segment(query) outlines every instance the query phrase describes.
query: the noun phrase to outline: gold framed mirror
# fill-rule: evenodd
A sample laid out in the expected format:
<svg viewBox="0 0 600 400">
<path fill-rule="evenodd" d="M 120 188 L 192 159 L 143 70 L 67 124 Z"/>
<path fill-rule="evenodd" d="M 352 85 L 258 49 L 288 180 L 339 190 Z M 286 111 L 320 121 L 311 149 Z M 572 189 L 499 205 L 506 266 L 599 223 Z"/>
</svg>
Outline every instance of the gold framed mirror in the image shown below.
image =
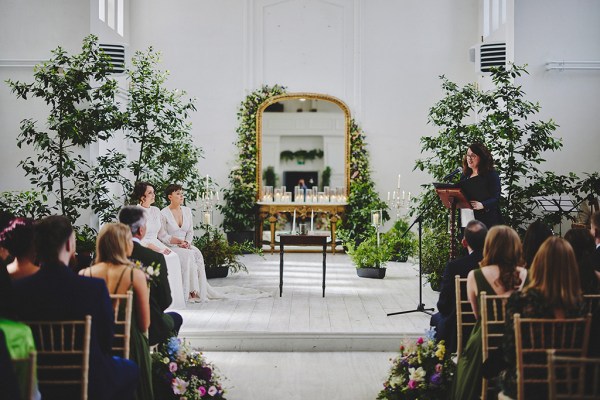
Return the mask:
<svg viewBox="0 0 600 400">
<path fill-rule="evenodd" d="M 258 110 L 256 119 L 257 169 L 257 201 L 260 202 L 263 191 L 263 177 L 269 166 L 271 177 L 278 177 L 277 186 L 285 186 L 290 192 L 302 179 L 308 188 L 314 187 L 323 188 L 324 177 L 326 186 L 343 188 L 344 194 L 347 198 L 349 192 L 350 130 L 350 111 L 346 104 L 336 97 L 315 93 L 290 93 L 273 97 L 264 102 Z"/>
</svg>

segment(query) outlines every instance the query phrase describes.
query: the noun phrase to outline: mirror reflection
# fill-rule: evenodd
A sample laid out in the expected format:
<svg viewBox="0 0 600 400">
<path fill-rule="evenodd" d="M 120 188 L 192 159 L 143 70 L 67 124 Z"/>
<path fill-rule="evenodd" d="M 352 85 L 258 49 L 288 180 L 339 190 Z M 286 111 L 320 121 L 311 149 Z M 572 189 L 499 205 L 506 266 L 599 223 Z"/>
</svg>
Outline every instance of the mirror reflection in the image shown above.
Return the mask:
<svg viewBox="0 0 600 400">
<path fill-rule="evenodd" d="M 347 112 L 337 104 L 322 97 L 293 95 L 268 105 L 259 116 L 261 131 L 259 145 L 261 156 L 260 172 L 263 178 L 259 180 L 260 186 L 269 190 L 259 189 L 259 201 L 320 203 L 325 202 L 345 202 L 347 174 L 347 154 L 346 150 Z"/>
</svg>

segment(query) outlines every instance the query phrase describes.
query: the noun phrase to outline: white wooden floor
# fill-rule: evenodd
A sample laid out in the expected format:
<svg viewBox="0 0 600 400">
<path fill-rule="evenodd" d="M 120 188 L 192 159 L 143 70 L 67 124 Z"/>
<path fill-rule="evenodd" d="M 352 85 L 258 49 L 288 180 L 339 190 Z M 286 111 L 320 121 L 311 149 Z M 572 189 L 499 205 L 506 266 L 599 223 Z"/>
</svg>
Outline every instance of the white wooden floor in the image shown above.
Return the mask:
<svg viewBox="0 0 600 400">
<path fill-rule="evenodd" d="M 418 266 L 411 263 L 388 263 L 385 280 L 359 278 L 348 256 L 344 254 L 327 254 L 326 298 L 322 297 L 321 281 L 322 273 L 320 253 L 285 253 L 283 297 L 279 297 L 279 254 L 265 255 L 264 259 L 256 255 L 246 255 L 242 259 L 250 273 L 238 273 L 223 279 L 210 279 L 210 284 L 216 286 L 234 285 L 255 288 L 270 292 L 272 297 L 246 301 L 218 300 L 197 304 L 188 304 L 187 309 L 180 311 L 185 321 L 180 334 L 205 351 L 310 351 L 391 351 L 398 348 L 399 338 L 420 335 L 429 327 L 429 315 L 419 312 L 388 317 L 386 313 L 416 309 L 419 297 Z M 423 301 L 427 307 L 434 307 L 438 296 L 427 284 L 423 288 Z"/>
</svg>

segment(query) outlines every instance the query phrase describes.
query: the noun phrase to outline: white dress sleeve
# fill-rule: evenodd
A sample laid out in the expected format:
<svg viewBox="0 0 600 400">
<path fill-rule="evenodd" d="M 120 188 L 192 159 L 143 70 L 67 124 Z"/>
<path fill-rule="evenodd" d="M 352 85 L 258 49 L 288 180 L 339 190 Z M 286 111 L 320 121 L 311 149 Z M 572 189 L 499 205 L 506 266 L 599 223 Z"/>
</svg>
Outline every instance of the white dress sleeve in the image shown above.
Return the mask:
<svg viewBox="0 0 600 400">
<path fill-rule="evenodd" d="M 158 233 L 158 239 L 160 240 L 167 245 L 170 245 L 172 236 L 168 234 L 167 229 L 166 227 L 168 222 L 167 223 L 165 216 L 157 209 L 158 213 L 160 217 L 161 225 L 160 229 Z"/>
<path fill-rule="evenodd" d="M 192 213 L 190 208 L 186 207 L 182 207 L 183 211 L 184 224 L 182 225 L 186 228 L 185 237 L 185 241 L 191 244 L 193 242 L 194 236 L 194 226 Z"/>
</svg>

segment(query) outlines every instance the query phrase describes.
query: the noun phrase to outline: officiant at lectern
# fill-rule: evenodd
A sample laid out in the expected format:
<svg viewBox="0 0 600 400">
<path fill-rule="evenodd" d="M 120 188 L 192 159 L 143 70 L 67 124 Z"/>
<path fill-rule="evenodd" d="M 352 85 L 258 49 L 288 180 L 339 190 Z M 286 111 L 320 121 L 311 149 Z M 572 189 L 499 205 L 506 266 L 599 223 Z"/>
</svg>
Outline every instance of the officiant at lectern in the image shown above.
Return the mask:
<svg viewBox="0 0 600 400">
<path fill-rule="evenodd" d="M 460 187 L 465 194 L 473 208 L 474 216 L 464 215 L 464 213 L 472 210 L 462 210 L 463 227 L 470 219 L 475 219 L 481 221 L 489 228 L 502 223 L 502 216 L 499 207 L 499 202 L 501 194 L 501 187 L 499 174 L 494 168 L 493 158 L 490 152 L 483 144 L 477 142 L 470 145 L 463 160 L 463 171 L 460 180 Z"/>
</svg>

